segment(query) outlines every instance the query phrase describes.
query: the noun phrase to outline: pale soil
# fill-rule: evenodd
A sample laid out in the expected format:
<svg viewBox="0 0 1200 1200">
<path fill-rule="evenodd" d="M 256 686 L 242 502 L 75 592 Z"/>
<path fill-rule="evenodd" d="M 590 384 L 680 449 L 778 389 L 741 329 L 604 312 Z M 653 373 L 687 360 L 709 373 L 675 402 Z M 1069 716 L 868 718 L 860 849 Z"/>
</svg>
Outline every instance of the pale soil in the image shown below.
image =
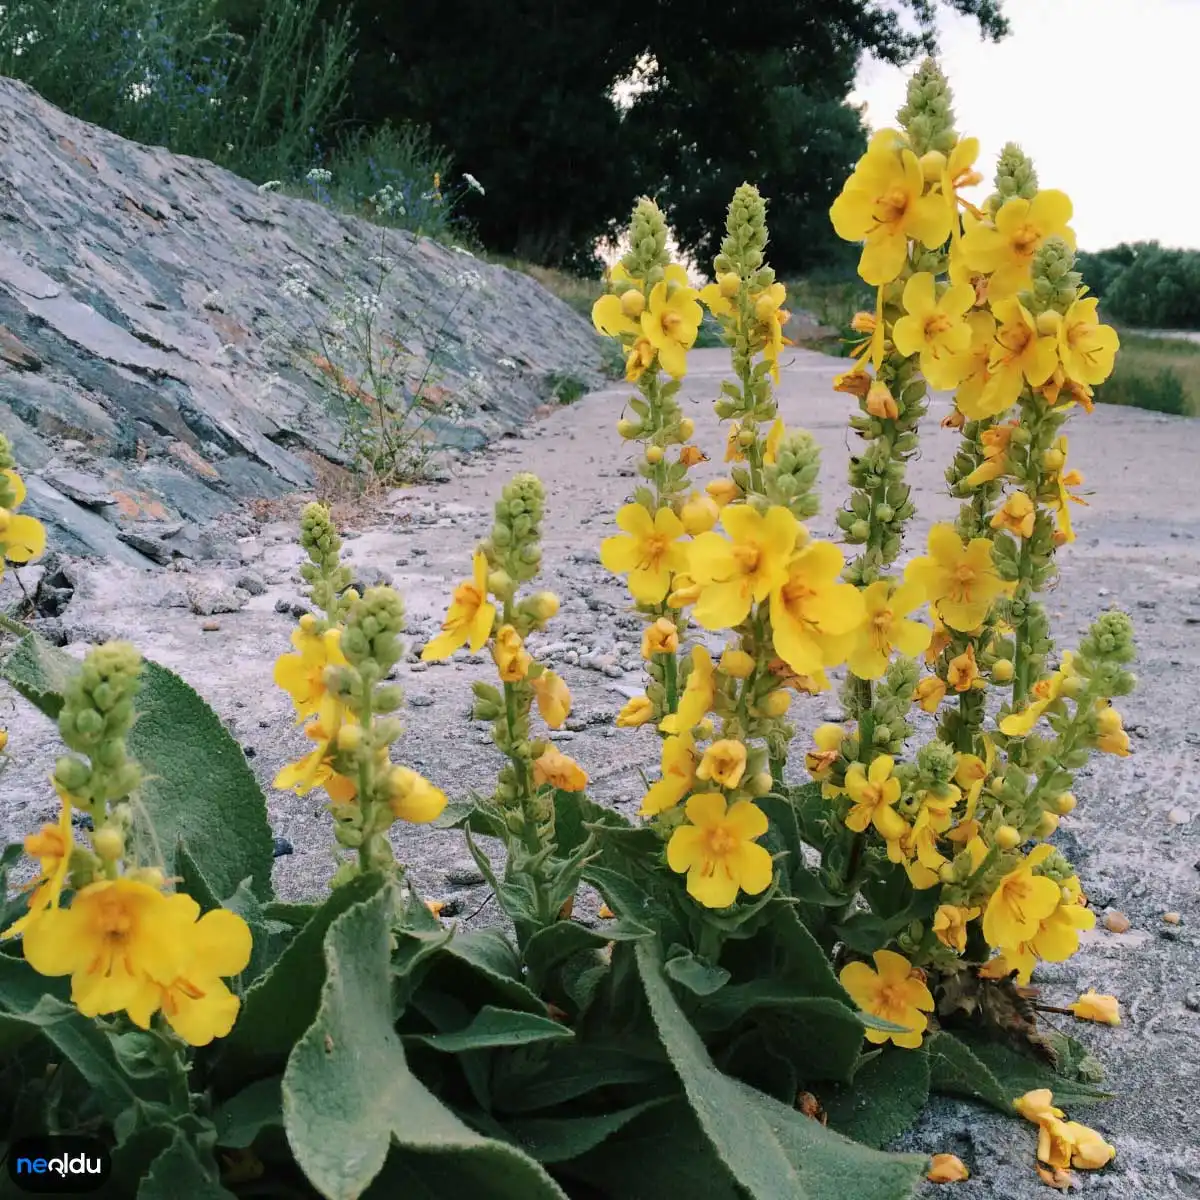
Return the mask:
<svg viewBox="0 0 1200 1200">
<path fill-rule="evenodd" d="M 1062 583 L 1050 600 L 1057 635 L 1070 646 L 1096 612 L 1113 603 L 1132 612 L 1138 629 L 1140 690 L 1122 705 L 1136 750 L 1130 759 L 1103 758 L 1079 780 L 1080 808 L 1063 822 L 1062 842 L 1097 909 L 1114 906 L 1133 921 L 1126 934 L 1095 933 L 1074 961 L 1039 972 L 1048 1003 L 1067 1003 L 1089 986 L 1120 996 L 1125 1020 L 1119 1028 L 1074 1027 L 1107 1065 L 1115 1102 L 1072 1114 L 1101 1128 L 1118 1147 L 1117 1163 L 1099 1176 L 1081 1176 L 1084 1194 L 1120 1197 L 1200 1196 L 1200 698 L 1200 526 L 1195 496 L 1200 460 L 1200 423 L 1121 407 L 1072 419 L 1072 458 L 1096 492 L 1089 508 L 1075 510 L 1079 540 L 1063 553 Z M 597 545 L 632 485 L 626 452 L 613 430 L 626 389 L 615 386 L 553 413 L 522 438 L 499 442 L 446 483 L 393 494 L 377 511 L 362 513 L 361 536 L 347 543 L 351 562 L 383 570 L 406 596 L 414 643 L 435 629 L 453 582 L 467 572 L 471 547 L 490 524 L 490 506 L 503 481 L 518 470 L 535 470 L 546 484 L 545 582 L 563 597 L 563 610 L 543 640 L 575 696 L 575 717 L 561 741 L 592 775 L 594 796 L 631 814 L 642 791 L 639 768 L 652 768 L 657 742 L 652 732 L 616 731 L 610 721 L 626 695 L 641 689 L 638 671 L 584 669 L 561 658 L 572 648 L 636 667 L 639 622 L 627 611 L 624 587 L 598 565 Z M 299 597 L 292 525 L 277 522 L 249 534 L 238 549 L 269 586 L 241 612 L 218 616 L 219 631 L 201 633 L 202 617 L 158 603 L 163 593 L 209 576 L 230 585 L 244 569 L 236 563 L 146 574 L 116 566 L 90 565 L 62 621 L 79 638 L 104 633 L 134 638 L 149 656 L 179 671 L 210 701 L 253 755 L 250 763 L 266 787 L 280 764 L 303 747 L 285 697 L 271 685 L 271 661 L 286 648 L 292 619 L 273 610 L 277 599 Z M 401 756 L 455 796 L 490 787 L 497 761 L 482 728 L 469 720 L 470 682 L 489 675 L 488 664 L 460 660 L 445 666 L 403 665 L 399 674 L 411 702 Z M 964 1105 L 938 1103 L 906 1144 L 915 1149 L 959 1152 L 975 1177 L 952 1192 L 965 1198 L 1045 1196 L 1033 1172 L 1034 1129 Z M 828 390 L 839 361 L 799 351 L 784 372 L 780 407 L 789 424 L 809 427 L 825 449 L 824 512 L 810 524 L 816 534 L 832 534 L 831 513 L 844 493 L 848 399 Z M 57 750 L 48 724 L 19 703 L 9 715 L 14 762 L 1 783 L 0 840 L 16 838 L 52 812 L 46 774 Z M 276 862 L 275 885 L 285 897 L 314 895 L 332 871 L 328 825 L 319 802 L 272 791 L 269 800 L 273 827 L 295 850 Z M 425 895 L 459 899 L 468 914 L 485 900 L 482 887 L 453 885 L 446 872 L 472 868 L 459 833 L 408 828 L 397 835 L 396 847 Z M 723 443 L 710 404 L 728 362 L 723 351 L 695 351 L 681 402 L 714 460 L 696 472 L 703 480 L 718 474 Z M 917 535 L 956 510 L 941 481 L 956 436 L 935 424 L 949 406 L 934 403 L 922 457 L 912 468 L 921 508 Z M 792 713 L 804 730 L 837 713 L 836 696 L 829 694 L 797 704 Z M 1182 914 L 1178 927 L 1162 922 L 1167 910 Z"/>
</svg>

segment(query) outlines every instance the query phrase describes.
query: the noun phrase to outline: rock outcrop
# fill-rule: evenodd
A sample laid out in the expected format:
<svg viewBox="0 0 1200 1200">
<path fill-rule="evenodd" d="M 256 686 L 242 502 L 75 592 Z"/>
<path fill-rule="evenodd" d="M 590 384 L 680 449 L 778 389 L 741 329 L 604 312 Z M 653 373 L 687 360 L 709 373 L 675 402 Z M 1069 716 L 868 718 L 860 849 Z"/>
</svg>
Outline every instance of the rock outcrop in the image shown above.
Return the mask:
<svg viewBox="0 0 1200 1200">
<path fill-rule="evenodd" d="M 26 509 L 49 523 L 52 541 L 64 550 L 145 565 L 203 553 L 205 526 L 241 502 L 312 485 L 318 460 L 342 461 L 339 428 L 327 409 L 318 373 L 303 366 L 313 358 L 314 335 L 347 294 L 368 293 L 379 281 L 382 229 L 315 203 L 264 191 L 208 162 L 136 144 L 62 113 L 21 83 L 0 78 L 0 429 L 11 438 L 30 488 Z M 389 230 L 382 252 L 396 262 L 379 296 L 383 329 L 395 329 L 410 353 L 415 379 L 434 358 L 438 397 L 454 420 L 433 416 L 431 428 L 440 445 L 468 450 L 525 423 L 549 396 L 556 375 L 571 374 L 590 386 L 599 380 L 600 344 L 586 321 L 532 279 L 430 241 Z"/>
</svg>

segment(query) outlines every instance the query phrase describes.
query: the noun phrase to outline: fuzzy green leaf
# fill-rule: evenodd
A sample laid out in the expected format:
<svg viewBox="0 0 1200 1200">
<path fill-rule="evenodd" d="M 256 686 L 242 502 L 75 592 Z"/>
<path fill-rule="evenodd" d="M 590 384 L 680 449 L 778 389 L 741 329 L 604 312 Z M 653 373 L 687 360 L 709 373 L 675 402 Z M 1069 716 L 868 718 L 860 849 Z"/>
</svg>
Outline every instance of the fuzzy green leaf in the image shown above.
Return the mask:
<svg viewBox="0 0 1200 1200">
<path fill-rule="evenodd" d="M 203 1163 L 181 1131 L 177 1131 L 170 1144 L 153 1162 L 137 1193 L 137 1200 L 178 1200 L 182 1195 L 191 1200 L 235 1200 L 234 1195 L 218 1183 L 215 1162 Z"/>
<path fill-rule="evenodd" d="M 146 771 L 135 812 L 149 824 L 142 832 L 150 844 L 157 844 L 166 857 L 168 874 L 182 874 L 175 860 L 177 846 L 182 840 L 212 896 L 229 896 L 249 877 L 256 897 L 270 899 L 273 846 L 264 798 L 239 746 L 204 700 L 175 673 L 147 660 L 136 702 L 138 717 L 128 737 L 128 751 Z M 49 716 L 56 717 L 62 706 L 62 689 L 79 668 L 74 658 L 30 633 L 4 663 L 1 673 L 17 690 Z"/>
<path fill-rule="evenodd" d="M 858 1142 L 875 1147 L 887 1145 L 902 1134 L 914 1123 L 928 1100 L 930 1089 L 930 1066 L 928 1057 L 924 1052 L 895 1048 L 887 1048 L 857 1071 L 851 1085 L 820 1094 L 832 1128 Z"/>
<path fill-rule="evenodd" d="M 559 921 L 540 930 L 530 939 L 525 948 L 524 959 L 533 987 L 540 992 L 544 982 L 556 968 L 581 951 L 603 949 L 609 942 L 632 940 L 651 935 L 651 931 L 644 926 L 621 920 L 614 922 L 607 922 L 599 929 L 593 930 L 574 921 Z"/>
<path fill-rule="evenodd" d="M 468 1051 L 520 1045 L 549 1040 L 571 1039 L 574 1035 L 570 1029 L 549 1018 L 532 1013 L 497 1008 L 486 1004 L 463 1029 L 447 1033 L 411 1035 L 409 1039 L 445 1053 L 456 1054 Z"/>
<path fill-rule="evenodd" d="M 935 1092 L 980 1100 L 1007 1114 L 1012 1114 L 1012 1101 L 1015 1097 L 1010 1095 L 988 1068 L 962 1040 L 947 1032 L 938 1032 L 926 1041 L 931 1074 L 931 1089 Z"/>
<path fill-rule="evenodd" d="M 396 893 L 389 885 L 341 914 L 329 928 L 325 942 L 326 977 L 316 1018 L 291 1053 L 283 1080 L 283 1106 L 288 1139 L 299 1165 L 311 1183 L 327 1200 L 356 1200 L 383 1169 L 393 1143 L 397 1146 L 397 1167 L 425 1179 L 430 1195 L 465 1194 L 437 1189 L 472 1179 L 478 1192 L 521 1200 L 563 1200 L 563 1193 L 534 1161 L 510 1145 L 480 1136 L 464 1124 L 410 1073 L 400 1039 L 394 1030 L 390 955 Z M 406 1188 L 390 1194 L 420 1195 L 420 1191 Z"/>
<path fill-rule="evenodd" d="M 1083 1047 L 1065 1038 L 1060 1060 L 1064 1069 L 1057 1070 L 1049 1064 L 1035 1059 L 1001 1043 L 966 1034 L 954 1034 L 955 1038 L 985 1069 L 998 1086 L 1004 1102 L 997 1105 L 1002 1111 L 1011 1112 L 1012 1101 L 1029 1091 L 1041 1088 L 1051 1088 L 1057 1105 L 1068 1108 L 1098 1103 L 1111 1098 L 1111 1094 L 1095 1088 L 1090 1082 L 1074 1077 L 1070 1070 L 1072 1053 L 1084 1055 Z M 939 1034 L 939 1047 L 942 1039 L 951 1035 Z"/>
<path fill-rule="evenodd" d="M 588 798 L 585 793 L 570 793 L 557 789 L 554 794 L 555 820 L 555 839 L 559 857 L 566 857 L 575 852 L 587 840 L 589 831 L 586 826 L 600 824 L 617 829 L 631 829 L 630 822 L 615 810 L 601 806 Z"/>
<path fill-rule="evenodd" d="M 522 981 L 521 962 L 513 946 L 503 931 L 494 927 L 455 934 L 445 945 L 445 953 L 438 956 L 431 969 L 431 975 L 447 993 L 464 994 L 464 988 L 475 993 L 477 1002 L 491 997 L 506 1007 L 545 1015 L 546 1005 Z M 454 986 L 453 979 L 447 981 L 448 976 L 457 978 L 460 986 Z"/>
<path fill-rule="evenodd" d="M 212 1116 L 217 1132 L 217 1145 L 229 1148 L 246 1148 L 252 1144 L 264 1128 L 282 1125 L 281 1077 L 273 1076 L 255 1082 L 219 1106 Z"/>
<path fill-rule="evenodd" d="M 652 1109 L 666 1103 L 666 1099 L 654 1099 L 599 1116 L 530 1118 L 512 1120 L 507 1123 L 507 1133 L 527 1152 L 541 1163 L 558 1163 L 574 1159 L 598 1146 L 635 1119 Z"/>
<path fill-rule="evenodd" d="M 702 1041 L 674 999 L 662 971 L 661 950 L 648 940 L 635 945 L 639 973 L 656 1027 L 702 1129 L 729 1174 L 755 1200 L 898 1200 L 909 1195 L 925 1161 L 919 1157 L 888 1155 L 859 1146 L 716 1069 Z"/>
<path fill-rule="evenodd" d="M 664 966 L 665 973 L 671 980 L 699 997 L 707 997 L 718 991 L 728 983 L 731 977 L 730 973 L 727 969 L 713 965 L 697 957 L 688 950 L 668 959 Z"/>
</svg>

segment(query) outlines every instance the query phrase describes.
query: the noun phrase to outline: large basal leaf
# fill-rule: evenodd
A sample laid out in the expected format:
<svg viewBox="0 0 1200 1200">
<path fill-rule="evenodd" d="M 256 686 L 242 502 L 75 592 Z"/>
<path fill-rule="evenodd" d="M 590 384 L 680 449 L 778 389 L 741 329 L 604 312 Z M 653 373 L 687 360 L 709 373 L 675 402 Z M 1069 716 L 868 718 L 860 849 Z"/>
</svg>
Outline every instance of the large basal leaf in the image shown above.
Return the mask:
<svg viewBox="0 0 1200 1200">
<path fill-rule="evenodd" d="M 181 1196 L 193 1200 L 235 1200 L 234 1194 L 223 1187 L 215 1177 L 215 1168 L 210 1164 L 202 1163 L 194 1147 L 177 1131 L 172 1142 L 153 1162 L 137 1193 L 137 1200 L 180 1200 Z"/>
<path fill-rule="evenodd" d="M 931 1076 L 931 1089 L 936 1092 L 980 1100 L 1003 1112 L 1011 1114 L 1013 1098 L 992 1073 L 965 1043 L 951 1034 L 938 1032 L 926 1040 Z"/>
<path fill-rule="evenodd" d="M 507 1132 L 525 1151 L 540 1162 L 554 1164 L 574 1159 L 592 1150 L 630 1123 L 657 1106 L 667 1103 L 666 1099 L 654 1099 L 599 1116 L 527 1118 L 507 1122 Z"/>
<path fill-rule="evenodd" d="M 850 1085 L 821 1093 L 821 1097 L 832 1128 L 858 1142 L 875 1147 L 884 1146 L 896 1139 L 914 1123 L 928 1101 L 930 1089 L 930 1066 L 927 1054 L 919 1050 L 887 1048 L 859 1069 Z"/>
<path fill-rule="evenodd" d="M 396 1160 L 385 1179 L 396 1182 L 390 1194 L 441 1196 L 479 1194 L 515 1200 L 564 1200 L 563 1193 L 535 1161 L 512 1146 L 481 1136 L 464 1124 L 412 1075 L 394 1027 L 390 961 L 395 892 L 389 885 L 341 914 L 329 928 L 325 941 L 326 978 L 316 1018 L 292 1051 L 283 1080 L 283 1107 L 287 1136 L 298 1163 L 311 1183 L 329 1200 L 357 1200 L 383 1169 L 394 1143 Z"/>
<path fill-rule="evenodd" d="M 282 1125 L 282 1078 L 273 1076 L 253 1083 L 218 1107 L 212 1116 L 217 1133 L 217 1145 L 238 1149 L 249 1147 L 265 1128 Z"/>
<path fill-rule="evenodd" d="M 601 928 L 593 930 L 574 921 L 567 920 L 555 922 L 534 934 L 525 947 L 524 960 L 532 986 L 541 992 L 545 982 L 558 967 L 578 953 L 589 950 L 602 950 L 609 942 L 634 940 L 651 935 L 651 931 L 645 926 L 622 920 L 605 923 Z"/>
<path fill-rule="evenodd" d="M 921 1158 L 888 1155 L 859 1146 L 719 1071 L 675 999 L 663 974 L 661 949 L 649 940 L 635 944 L 639 973 L 656 1027 L 701 1128 L 728 1173 L 755 1200 L 898 1200 L 909 1195 L 925 1161 Z"/>
<path fill-rule="evenodd" d="M 128 738 L 129 753 L 144 767 L 145 778 L 138 794 L 141 809 L 167 862 L 168 873 L 181 873 L 174 861 L 178 844 L 184 843 L 212 896 L 230 896 L 246 878 L 260 899 L 270 899 L 273 846 L 264 798 L 239 746 L 210 707 L 178 675 L 147 660 L 136 704 L 138 716 Z M 76 660 L 30 633 L 3 663 L 2 674 L 17 690 L 53 719 L 62 706 L 62 689 L 79 667 Z"/>
<path fill-rule="evenodd" d="M 469 1051 L 525 1045 L 536 1042 L 572 1039 L 574 1035 L 570 1029 L 549 1018 L 532 1013 L 497 1008 L 485 1004 L 464 1028 L 450 1032 L 410 1035 L 408 1039 L 444 1053 L 459 1054 Z"/>
</svg>

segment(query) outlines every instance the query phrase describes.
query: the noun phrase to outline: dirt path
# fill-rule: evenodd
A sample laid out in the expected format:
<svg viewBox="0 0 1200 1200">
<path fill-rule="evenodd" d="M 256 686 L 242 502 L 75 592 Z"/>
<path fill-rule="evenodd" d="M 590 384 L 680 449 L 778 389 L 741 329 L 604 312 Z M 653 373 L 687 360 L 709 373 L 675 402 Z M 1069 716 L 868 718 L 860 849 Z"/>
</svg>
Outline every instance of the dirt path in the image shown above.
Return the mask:
<svg viewBox="0 0 1200 1200">
<path fill-rule="evenodd" d="M 1079 783 L 1080 808 L 1063 822 L 1060 838 L 1097 910 L 1119 908 L 1133 923 L 1124 935 L 1097 932 L 1072 962 L 1038 972 L 1048 1002 L 1066 1003 L 1089 986 L 1121 996 L 1125 1021 L 1118 1029 L 1073 1028 L 1105 1060 L 1118 1101 L 1079 1115 L 1106 1132 L 1119 1148 L 1114 1168 L 1084 1183 L 1085 1194 L 1122 1198 L 1200 1196 L 1200 849 L 1200 515 L 1195 498 L 1200 462 L 1200 422 L 1121 408 L 1102 408 L 1071 420 L 1072 458 L 1096 493 L 1075 518 L 1079 540 L 1063 554 L 1062 585 L 1049 601 L 1058 638 L 1071 646 L 1096 612 L 1113 603 L 1133 613 L 1139 638 L 1139 691 L 1122 706 L 1135 743 L 1133 758 L 1100 760 Z M 611 720 L 625 696 L 641 690 L 637 647 L 641 625 L 625 607 L 624 588 L 598 565 L 597 545 L 634 481 L 614 427 L 627 389 L 620 387 L 592 394 L 485 452 L 451 482 L 397 493 L 377 511 L 365 512 L 348 549 L 351 563 L 383 573 L 406 596 L 414 644 L 432 634 L 454 581 L 465 574 L 473 542 L 488 530 L 492 501 L 506 477 L 522 469 L 538 472 L 548 492 L 544 583 L 562 595 L 563 609 L 542 644 L 575 695 L 575 716 L 559 736 L 592 775 L 594 796 L 631 814 L 642 792 L 638 769 L 653 766 L 658 742 L 650 731 L 615 731 Z M 292 620 L 275 606 L 299 596 L 290 522 L 249 530 L 241 543 L 242 561 L 146 575 L 116 566 L 84 566 L 78 591 L 61 618 L 70 636 L 130 636 L 153 658 L 183 674 L 231 725 L 264 785 L 304 741 L 291 727 L 288 701 L 271 687 L 271 663 L 286 647 Z M 445 666 L 406 662 L 399 673 L 410 703 L 402 755 L 452 794 L 490 788 L 497 762 L 484 728 L 469 721 L 470 683 L 490 668 L 462 657 Z M 937 1104 L 908 1144 L 917 1149 L 960 1153 L 976 1176 L 953 1193 L 963 1199 L 1047 1196 L 1033 1173 L 1033 1130 L 957 1104 Z M 780 403 L 788 424 L 808 427 L 823 446 L 825 511 L 810 524 L 816 534 L 832 535 L 832 513 L 845 492 L 848 399 L 828 390 L 839 361 L 799 351 L 784 372 Z M 57 752 L 49 725 L 21 705 L 10 720 L 14 762 L 1 783 L 0 840 L 15 838 L 52 813 L 46 774 Z M 276 887 L 285 896 L 312 895 L 332 872 L 331 839 L 319 802 L 270 792 L 272 825 L 292 850 L 276 862 Z M 397 836 L 397 848 L 425 895 L 458 900 L 468 914 L 486 898 L 458 834 L 410 829 Z M 949 404 L 935 401 L 921 459 L 912 470 L 921 516 L 910 554 L 933 520 L 952 518 L 957 504 L 944 494 L 941 475 L 957 436 L 936 426 Z M 722 441 L 710 406 L 728 358 L 714 350 L 696 352 L 681 400 L 713 462 L 701 467 L 701 479 L 720 474 Z M 266 586 L 242 611 L 217 617 L 218 631 L 201 633 L 202 619 L 179 605 L 188 585 L 209 582 L 230 586 L 249 570 Z M 796 722 L 807 729 L 838 714 L 837 698 L 829 693 L 794 707 Z M 1163 912 L 1181 913 L 1179 926 L 1163 922 Z"/>
</svg>

